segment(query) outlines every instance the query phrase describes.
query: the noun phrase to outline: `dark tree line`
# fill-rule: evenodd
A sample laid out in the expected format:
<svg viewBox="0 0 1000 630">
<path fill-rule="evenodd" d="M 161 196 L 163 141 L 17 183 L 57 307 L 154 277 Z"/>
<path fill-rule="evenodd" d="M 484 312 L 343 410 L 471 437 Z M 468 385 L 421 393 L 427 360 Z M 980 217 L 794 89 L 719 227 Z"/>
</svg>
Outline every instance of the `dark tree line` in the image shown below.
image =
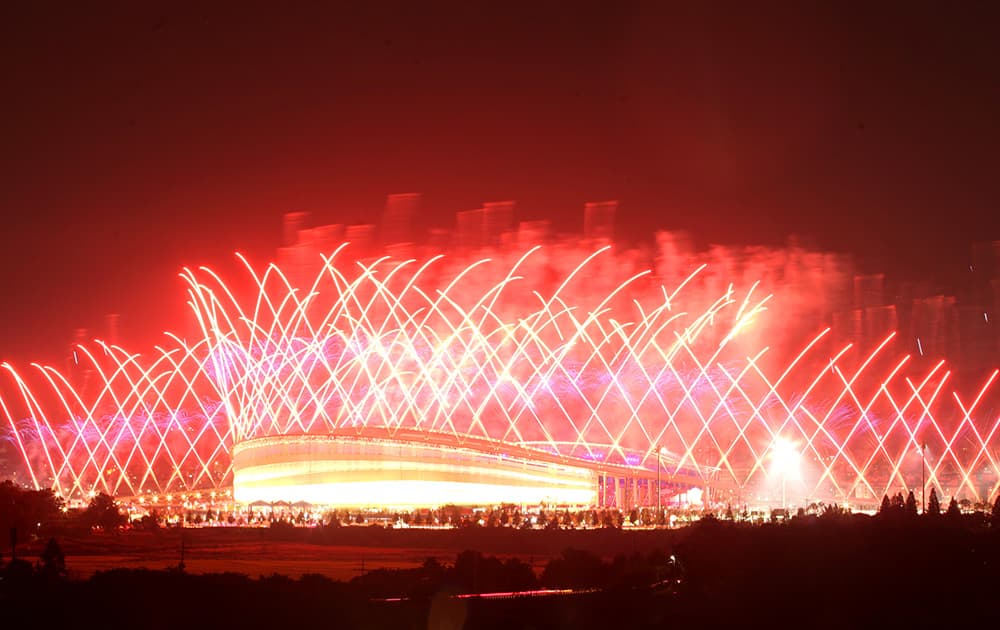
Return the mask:
<svg viewBox="0 0 1000 630">
<path fill-rule="evenodd" d="M 1000 495 L 997 496 L 989 514 L 977 512 L 970 514 L 964 514 L 957 500 L 953 495 L 942 515 L 941 504 L 935 488 L 931 487 L 923 517 L 930 519 L 943 518 L 947 521 L 956 522 L 966 517 L 976 520 L 987 521 L 995 527 L 1000 528 Z M 902 493 L 898 493 L 892 497 L 884 496 L 877 514 L 878 518 L 891 521 L 918 517 L 918 510 L 914 494 L 911 490 L 905 498 Z"/>
<path fill-rule="evenodd" d="M 54 521 L 60 517 L 64 501 L 50 490 L 32 490 L 26 489 L 9 480 L 0 482 L 0 531 L 5 535 L 11 529 L 17 529 L 24 536 Z"/>
<path fill-rule="evenodd" d="M 114 498 L 104 493 L 98 493 L 91 500 L 81 516 L 81 520 L 84 525 L 92 529 L 98 529 L 108 532 L 116 532 L 128 522 L 127 516 L 121 510 Z"/>
</svg>

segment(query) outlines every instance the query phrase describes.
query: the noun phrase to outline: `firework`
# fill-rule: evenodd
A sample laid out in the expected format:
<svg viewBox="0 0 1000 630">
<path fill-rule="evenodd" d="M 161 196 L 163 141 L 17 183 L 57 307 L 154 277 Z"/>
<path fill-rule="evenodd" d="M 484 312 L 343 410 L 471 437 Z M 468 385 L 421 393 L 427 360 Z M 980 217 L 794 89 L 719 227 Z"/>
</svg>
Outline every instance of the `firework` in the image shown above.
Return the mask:
<svg viewBox="0 0 1000 630">
<path fill-rule="evenodd" d="M 624 277 L 607 247 L 580 258 L 554 278 L 539 247 L 518 256 L 459 265 L 440 255 L 423 261 L 383 258 L 363 263 L 345 257 L 342 248 L 323 260 L 315 275 L 287 274 L 273 264 L 260 270 L 243 260 L 254 289 L 246 297 L 210 269 L 184 270 L 189 300 L 202 335 L 191 345 L 174 336 L 149 359 L 106 345 L 78 348 L 77 378 L 38 364 L 24 375 L 4 363 L 15 393 L 0 400 L 9 427 L 7 438 L 22 458 L 32 482 L 70 496 L 100 490 L 122 495 L 233 489 L 238 501 L 283 500 L 346 505 L 409 505 L 517 502 L 655 504 L 657 493 L 705 487 L 716 500 L 875 502 L 887 493 L 919 487 L 921 477 L 945 494 L 986 500 L 1000 485 L 999 420 L 991 401 L 995 371 L 969 395 L 954 391 L 944 362 L 923 368 L 892 352 L 892 334 L 872 349 L 833 346 L 825 329 L 789 353 L 786 338 L 771 351 L 765 336 L 781 329 L 782 304 L 755 285 L 706 294 L 703 266 L 683 275 L 628 270 Z M 667 276 L 677 276 L 673 286 L 660 286 Z"/>
</svg>

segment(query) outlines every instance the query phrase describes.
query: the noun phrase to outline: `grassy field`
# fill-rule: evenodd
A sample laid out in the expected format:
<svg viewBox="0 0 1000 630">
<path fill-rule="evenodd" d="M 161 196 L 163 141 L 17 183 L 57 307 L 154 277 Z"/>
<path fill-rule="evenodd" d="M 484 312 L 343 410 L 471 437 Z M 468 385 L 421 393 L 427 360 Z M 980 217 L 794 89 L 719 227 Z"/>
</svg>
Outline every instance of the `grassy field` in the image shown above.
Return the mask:
<svg viewBox="0 0 1000 630">
<path fill-rule="evenodd" d="M 558 555 L 567 547 L 589 548 L 607 555 L 635 550 L 636 543 L 626 539 L 635 535 L 614 532 L 615 544 L 608 544 L 608 535 L 601 532 L 558 532 L 502 530 L 386 530 L 364 527 L 348 527 L 322 534 L 308 529 L 279 532 L 267 529 L 237 528 L 167 529 L 156 532 L 99 533 L 55 536 L 65 553 L 67 567 L 72 577 L 85 578 L 98 571 L 116 568 L 139 568 L 162 569 L 179 565 L 183 540 L 185 570 L 194 573 L 238 572 L 252 576 L 278 574 L 296 577 L 313 572 L 340 580 L 348 580 L 362 572 L 382 568 L 414 568 L 432 556 L 442 562 L 451 562 L 460 551 L 472 549 L 500 557 L 516 557 L 530 563 L 540 571 L 551 557 Z M 27 559 L 36 559 L 47 538 L 43 537 L 20 549 L 20 555 Z"/>
</svg>

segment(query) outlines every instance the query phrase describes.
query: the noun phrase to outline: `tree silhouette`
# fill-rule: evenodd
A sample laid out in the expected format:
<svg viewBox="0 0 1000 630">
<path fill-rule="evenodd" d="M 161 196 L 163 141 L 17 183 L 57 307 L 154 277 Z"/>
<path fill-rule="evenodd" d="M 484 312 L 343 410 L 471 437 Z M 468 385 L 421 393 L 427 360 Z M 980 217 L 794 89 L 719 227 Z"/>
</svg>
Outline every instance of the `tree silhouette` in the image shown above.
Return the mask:
<svg viewBox="0 0 1000 630">
<path fill-rule="evenodd" d="M 932 517 L 940 516 L 941 508 L 939 499 L 936 493 L 936 489 L 932 487 L 929 496 L 926 513 Z"/>
<path fill-rule="evenodd" d="M 905 501 L 905 513 L 907 516 L 911 516 L 915 517 L 917 514 L 917 507 L 914 494 L 912 490 L 908 494 Z"/>
<path fill-rule="evenodd" d="M 98 527 L 107 532 L 115 531 L 126 523 L 127 517 L 119 511 L 119 507 L 112 497 L 102 492 L 92 498 L 82 517 L 84 523 L 93 528 Z"/>
<path fill-rule="evenodd" d="M 558 513 L 553 513 L 551 517 L 545 525 L 545 529 L 552 530 L 556 530 L 560 529 L 559 517 Z"/>
<path fill-rule="evenodd" d="M 6 533 L 10 528 L 16 528 L 25 533 L 33 532 L 40 525 L 44 525 L 56 519 L 61 515 L 62 499 L 56 496 L 52 490 L 30 490 L 22 487 L 9 480 L 0 482 L 0 532 Z"/>
<path fill-rule="evenodd" d="M 850 510 L 834 503 L 823 506 L 821 514 L 819 516 L 821 520 L 828 521 L 845 517 L 850 515 Z"/>
<path fill-rule="evenodd" d="M 998 494 L 993 505 L 991 515 L 991 522 L 994 527 L 1000 527 L 1000 494 Z"/>
<path fill-rule="evenodd" d="M 64 554 L 62 551 L 55 538 L 51 538 L 46 545 L 42 552 L 37 570 L 40 576 L 47 580 L 54 581 L 66 578 L 67 574 Z"/>
<path fill-rule="evenodd" d="M 946 517 L 953 519 L 961 516 L 961 512 L 959 508 L 958 503 L 954 497 L 952 497 L 947 509 L 946 513 Z"/>
<path fill-rule="evenodd" d="M 142 517 L 139 522 L 142 529 L 153 531 L 159 529 L 161 524 L 162 518 L 158 511 L 154 509 L 150 512 Z"/>
<path fill-rule="evenodd" d="M 889 498 L 887 494 L 885 494 L 881 503 L 880 507 L 878 511 L 878 515 L 885 517 L 889 515 L 891 510 L 891 503 Z"/>
</svg>

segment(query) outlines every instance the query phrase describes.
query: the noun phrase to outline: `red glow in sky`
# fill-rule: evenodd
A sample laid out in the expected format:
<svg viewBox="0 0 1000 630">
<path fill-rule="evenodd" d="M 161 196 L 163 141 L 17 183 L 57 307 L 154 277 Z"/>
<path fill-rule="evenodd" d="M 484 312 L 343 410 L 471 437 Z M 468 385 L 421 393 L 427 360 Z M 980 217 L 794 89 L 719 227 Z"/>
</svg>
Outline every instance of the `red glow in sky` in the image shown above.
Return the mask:
<svg viewBox="0 0 1000 630">
<path fill-rule="evenodd" d="M 280 243 L 280 215 L 289 210 L 309 210 L 326 222 L 368 222 L 389 192 L 422 191 L 427 226 L 451 226 L 454 212 L 494 199 L 517 199 L 519 219 L 552 218 L 561 229 L 579 230 L 581 203 L 591 199 L 620 199 L 619 232 L 629 238 L 651 240 L 654 228 L 687 229 L 701 242 L 781 242 L 790 232 L 804 235 L 825 249 L 853 252 L 894 273 L 927 276 L 965 268 L 968 243 L 1000 238 L 997 215 L 1000 85 L 993 17 L 983 8 L 929 10 L 912 6 L 768 9 L 720 6 L 679 9 L 647 5 L 479 7 L 446 3 L 429 8 L 157 8 L 24 7 L 0 9 L 0 72 L 5 78 L 0 150 L 0 203 L 5 221 L 0 235 L 0 359 L 59 359 L 77 327 L 100 328 L 104 313 L 121 312 L 123 339 L 142 347 L 185 315 L 177 272 L 183 264 L 228 264 L 234 249 L 265 257 Z"/>
</svg>

